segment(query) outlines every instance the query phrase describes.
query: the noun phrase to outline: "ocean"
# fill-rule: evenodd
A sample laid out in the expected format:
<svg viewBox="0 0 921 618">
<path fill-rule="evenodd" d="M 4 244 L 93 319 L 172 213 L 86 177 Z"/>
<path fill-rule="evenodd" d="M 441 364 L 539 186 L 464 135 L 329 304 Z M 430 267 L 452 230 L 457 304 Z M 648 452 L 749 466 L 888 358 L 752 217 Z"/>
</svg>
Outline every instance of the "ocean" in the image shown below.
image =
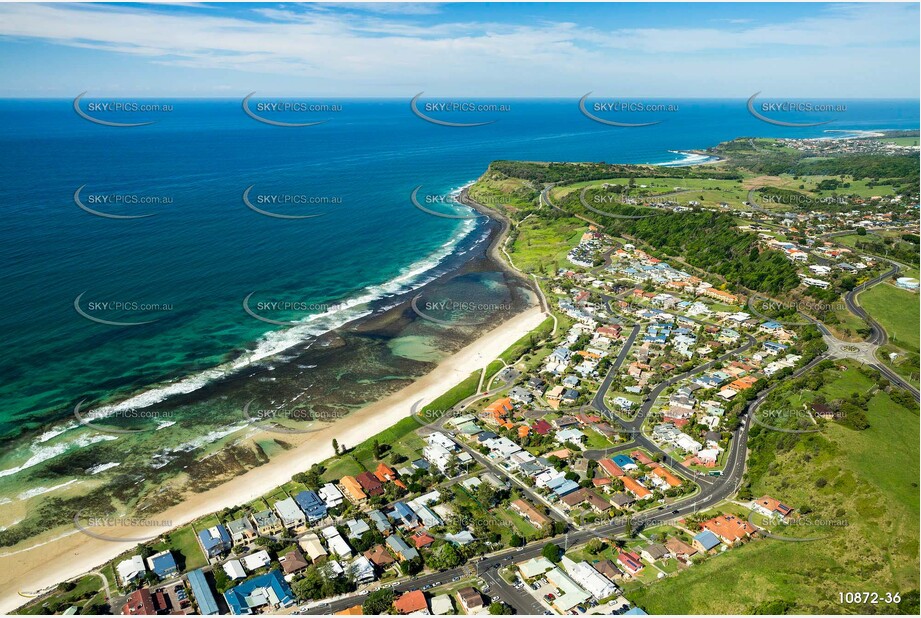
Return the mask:
<svg viewBox="0 0 921 618">
<path fill-rule="evenodd" d="M 414 207 L 409 197 L 416 186 L 431 205 L 479 177 L 491 161 L 499 159 L 625 163 L 688 164 L 698 159 L 679 151 L 705 148 L 736 137 L 816 137 L 847 134 L 827 132 L 919 128 L 918 101 L 851 101 L 831 124 L 808 128 L 785 128 L 759 121 L 746 111 L 745 99 L 672 101 L 680 111 L 656 115 L 662 123 L 642 128 L 610 127 L 584 117 L 575 99 L 502 101 L 509 111 L 477 114 L 475 119 L 496 121 L 476 128 L 439 126 L 414 116 L 407 100 L 342 100 L 340 111 L 310 115 L 324 124 L 293 128 L 262 124 L 242 112 L 240 99 L 155 101 L 171 111 L 100 116 L 121 121 L 156 120 L 151 125 L 127 128 L 101 126 L 77 116 L 71 100 L 0 100 L 0 189 L 5 215 L 0 221 L 0 272 L 6 305 L 0 324 L 7 351 L 0 360 L 0 440 L 0 508 L 100 476 L 131 473 L 123 492 L 171 462 L 188 466 L 199 450 L 246 428 L 246 418 L 230 422 L 243 399 L 225 389 L 249 390 L 254 382 L 266 385 L 265 401 L 281 381 L 297 381 L 301 393 L 311 389 L 310 371 L 325 372 L 313 402 L 332 395 L 341 411 L 367 403 L 369 392 L 352 392 L 357 384 L 403 382 L 429 369 L 446 352 L 434 325 L 385 324 L 359 342 L 355 333 L 329 338 L 308 352 L 320 336 L 358 318 L 381 313 L 406 294 L 464 265 L 463 287 L 481 290 L 485 297 L 505 284 L 494 273 L 467 262 L 484 246 L 490 224 L 481 219 L 434 218 Z M 91 417 L 123 414 L 125 424 L 141 424 L 144 434 L 93 431 L 75 420 L 75 405 Z M 145 418 L 131 411 L 167 405 L 176 414 Z M 368 365 L 338 360 L 335 351 L 345 345 Z M 498 295 L 512 303 L 524 302 L 521 290 L 506 289 Z M 0 527 L 12 525 L 14 518 L 0 515 Z"/>
</svg>

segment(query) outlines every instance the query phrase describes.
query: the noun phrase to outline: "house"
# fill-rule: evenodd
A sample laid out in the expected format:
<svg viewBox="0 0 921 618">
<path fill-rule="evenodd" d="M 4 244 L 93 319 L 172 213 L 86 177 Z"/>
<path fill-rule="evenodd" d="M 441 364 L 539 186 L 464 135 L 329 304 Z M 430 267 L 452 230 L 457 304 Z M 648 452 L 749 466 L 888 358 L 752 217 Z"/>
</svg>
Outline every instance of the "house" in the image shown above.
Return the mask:
<svg viewBox="0 0 921 618">
<path fill-rule="evenodd" d="M 363 585 L 375 581 L 376 575 L 374 566 L 368 558 L 362 555 L 358 555 L 351 563 L 349 570 L 351 576 L 357 585 Z"/>
<path fill-rule="evenodd" d="M 644 567 L 640 558 L 637 554 L 627 551 L 623 551 L 618 553 L 617 562 L 620 563 L 629 574 L 635 575 L 642 571 Z"/>
<path fill-rule="evenodd" d="M 270 564 L 271 562 L 271 557 L 266 550 L 261 550 L 245 556 L 241 559 L 243 565 L 247 571 L 255 571 Z"/>
<path fill-rule="evenodd" d="M 571 509 L 584 503 L 588 503 L 591 508 L 597 512 L 602 513 L 610 509 L 612 506 L 609 502 L 601 498 L 593 491 L 586 488 L 582 488 L 563 497 L 562 501 L 567 507 Z"/>
<path fill-rule="evenodd" d="M 466 614 L 476 613 L 483 609 L 485 604 L 482 596 L 477 590 L 472 587 L 465 587 L 457 590 L 457 596 L 460 603 Z"/>
<path fill-rule="evenodd" d="M 244 579 L 246 578 L 246 572 L 241 562 L 234 558 L 233 560 L 229 560 L 222 565 L 223 569 L 231 580 Z"/>
<path fill-rule="evenodd" d="M 614 505 L 620 509 L 625 509 L 629 507 L 635 503 L 636 499 L 632 496 L 626 493 L 619 492 L 611 495 L 611 500 L 614 504 Z"/>
<path fill-rule="evenodd" d="M 198 615 L 215 615 L 219 614 L 219 607 L 205 576 L 201 569 L 195 569 L 188 574 L 188 580 L 194 597 L 198 605 Z"/>
<path fill-rule="evenodd" d="M 625 490 L 631 493 L 639 500 L 643 500 L 652 497 L 652 492 L 634 479 L 628 476 L 624 476 L 620 478 L 624 484 Z"/>
<path fill-rule="evenodd" d="M 534 423 L 531 427 L 533 431 L 539 435 L 546 435 L 550 433 L 553 428 L 551 424 L 544 419 L 540 419 Z"/>
<path fill-rule="evenodd" d="M 550 523 L 550 519 L 540 513 L 529 503 L 522 499 L 516 499 L 509 504 L 510 508 L 531 524 L 538 528 L 541 528 Z"/>
<path fill-rule="evenodd" d="M 315 562 L 319 559 L 328 555 L 321 543 L 318 535 L 314 533 L 310 533 L 301 537 L 298 543 L 301 549 L 308 554 L 308 557 Z"/>
<path fill-rule="evenodd" d="M 533 396 L 531 392 L 523 387 L 517 386 L 512 389 L 509 393 L 509 398 L 512 402 L 524 404 L 530 404 L 533 399 Z"/>
<path fill-rule="evenodd" d="M 384 494 L 384 489 L 383 484 L 372 472 L 365 471 L 355 476 L 355 479 L 359 484 L 365 493 L 370 496 L 379 496 Z"/>
<path fill-rule="evenodd" d="M 348 544 L 341 536 L 335 526 L 329 526 L 320 532 L 326 540 L 329 552 L 341 558 L 350 558 L 352 555 L 352 549 Z"/>
<path fill-rule="evenodd" d="M 262 608 L 275 609 L 291 606 L 294 602 L 294 597 L 290 588 L 278 569 L 247 581 L 225 592 L 224 596 L 229 610 L 235 615 L 249 615 Z"/>
<path fill-rule="evenodd" d="M 308 521 L 312 523 L 323 519 L 327 514 L 327 507 L 324 501 L 320 497 L 317 492 L 311 491 L 302 491 L 294 496 L 294 500 L 303 513 L 307 516 Z"/>
<path fill-rule="evenodd" d="M 546 396 L 547 403 L 554 409 L 558 409 L 562 401 L 566 388 L 566 387 L 559 385 L 551 389 Z"/>
<path fill-rule="evenodd" d="M 652 543 L 641 550 L 641 556 L 649 562 L 653 562 L 668 557 L 669 553 L 665 546 L 657 543 Z"/>
<path fill-rule="evenodd" d="M 605 559 L 596 562 L 592 564 L 593 568 L 608 579 L 612 581 L 616 578 L 622 576 L 623 573 L 611 560 Z"/>
<path fill-rule="evenodd" d="M 412 560 L 419 557 L 417 550 L 412 548 L 396 534 L 392 534 L 386 538 L 385 542 L 388 547 L 400 561 Z"/>
<path fill-rule="evenodd" d="M 697 550 L 692 546 L 685 543 L 676 537 L 671 537 L 665 542 L 665 547 L 670 555 L 672 555 L 679 559 L 686 560 L 697 553 Z"/>
<path fill-rule="evenodd" d="M 720 545 L 720 541 L 718 537 L 708 530 L 704 530 L 693 537 L 692 544 L 695 549 L 702 552 L 708 552 Z"/>
<path fill-rule="evenodd" d="M 420 613 L 428 611 L 428 606 L 424 592 L 420 590 L 414 590 L 405 593 L 393 601 L 394 609 L 400 614 L 405 615 L 418 612 Z"/>
<path fill-rule="evenodd" d="M 118 580 L 121 584 L 123 588 L 137 579 L 143 578 L 146 573 L 146 569 L 142 555 L 135 555 L 118 563 L 115 570 L 118 576 Z"/>
<path fill-rule="evenodd" d="M 327 483 L 317 491 L 318 496 L 323 500 L 328 510 L 341 505 L 344 499 L 343 495 L 333 483 Z"/>
<path fill-rule="evenodd" d="M 733 515 L 725 515 L 725 514 L 713 518 L 703 523 L 701 527 L 711 532 L 724 542 L 730 545 L 734 545 L 751 536 L 754 531 L 753 527 L 746 521 Z"/>
<path fill-rule="evenodd" d="M 368 514 L 378 531 L 383 534 L 389 533 L 392 527 L 389 521 L 382 511 L 376 509 L 369 512 Z"/>
<path fill-rule="evenodd" d="M 121 615 L 135 615 L 148 616 L 157 614 L 150 591 L 147 587 L 130 593 L 121 609 Z"/>
<path fill-rule="evenodd" d="M 753 501 L 751 507 L 755 511 L 767 517 L 775 517 L 783 521 L 793 512 L 792 508 L 766 495 Z"/>
<path fill-rule="evenodd" d="M 245 516 L 230 522 L 227 526 L 228 531 L 234 544 L 246 542 L 257 535 L 249 518 Z"/>
<path fill-rule="evenodd" d="M 348 529 L 348 538 L 354 540 L 360 539 L 363 535 L 371 530 L 370 526 L 365 520 L 355 518 L 344 523 Z"/>
<path fill-rule="evenodd" d="M 621 455 L 616 455 L 612 458 L 614 463 L 618 466 L 624 471 L 629 471 L 638 469 L 637 464 L 630 457 L 626 455 L 620 454 Z"/>
<path fill-rule="evenodd" d="M 283 530 L 282 523 L 272 510 L 267 509 L 253 514 L 253 518 L 258 534 L 262 536 L 266 536 L 276 534 Z"/>
<path fill-rule="evenodd" d="M 378 544 L 362 554 L 371 561 L 375 565 L 382 568 L 386 568 L 396 562 L 383 545 Z"/>
<path fill-rule="evenodd" d="M 347 474 L 340 479 L 339 486 L 350 501 L 355 503 L 365 501 L 367 497 L 361 485 L 355 477 Z"/>
<path fill-rule="evenodd" d="M 304 513 L 300 509 L 293 498 L 289 497 L 275 503 L 274 507 L 279 516 L 284 527 L 293 529 L 302 528 L 306 526 L 307 519 Z"/>
<path fill-rule="evenodd" d="M 604 472 L 612 478 L 624 476 L 624 472 L 613 460 L 609 459 L 599 459 L 599 465 Z"/>
<path fill-rule="evenodd" d="M 207 529 L 199 531 L 197 537 L 202 548 L 206 556 L 210 559 L 218 556 L 231 549 L 232 543 L 230 535 L 225 527 L 221 523 Z"/>
<path fill-rule="evenodd" d="M 591 594 L 585 590 L 570 577 L 561 569 L 557 567 L 549 571 L 545 576 L 549 583 L 558 589 L 558 593 L 556 597 L 552 602 L 553 607 L 561 613 L 568 613 L 574 610 L 575 608 L 591 599 Z"/>
<path fill-rule="evenodd" d="M 354 605 L 343 610 L 336 612 L 335 611 L 335 615 L 346 615 L 363 616 L 364 614 L 362 605 L 358 605 Z"/>
<path fill-rule="evenodd" d="M 147 558 L 147 562 L 149 569 L 155 573 L 161 580 L 178 572 L 178 566 L 170 550 L 165 550 Z"/>
<path fill-rule="evenodd" d="M 563 556 L 561 563 L 569 576 L 594 597 L 598 601 L 613 596 L 617 591 L 617 587 L 606 577 L 599 572 L 585 561 L 576 562 L 572 560 L 567 556 Z"/>
<path fill-rule="evenodd" d="M 454 604 L 449 594 L 441 594 L 432 598 L 430 603 L 432 615 L 445 615 L 454 613 Z"/>
<path fill-rule="evenodd" d="M 583 432 L 577 429 L 572 428 L 556 432 L 555 440 L 559 443 L 562 444 L 570 443 L 575 444 L 581 447 L 582 446 L 586 436 Z"/>
<path fill-rule="evenodd" d="M 669 487 L 677 487 L 682 484 L 681 480 L 661 466 L 657 466 L 650 469 L 650 474 L 658 479 L 660 479 L 663 484 Z"/>
<path fill-rule="evenodd" d="M 434 537 L 433 537 L 423 530 L 418 530 L 413 534 L 411 538 L 417 550 L 430 546 L 435 541 Z"/>
<path fill-rule="evenodd" d="M 279 558 L 279 563 L 286 575 L 292 574 L 307 568 L 309 564 L 299 550 L 295 548 Z"/>
</svg>

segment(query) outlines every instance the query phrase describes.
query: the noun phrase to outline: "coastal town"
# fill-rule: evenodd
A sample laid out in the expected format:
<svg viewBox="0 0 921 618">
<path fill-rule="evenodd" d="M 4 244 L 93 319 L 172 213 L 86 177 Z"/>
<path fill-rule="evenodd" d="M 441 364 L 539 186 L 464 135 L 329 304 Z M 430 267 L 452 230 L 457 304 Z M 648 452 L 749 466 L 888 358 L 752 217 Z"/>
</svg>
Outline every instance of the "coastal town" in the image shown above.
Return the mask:
<svg viewBox="0 0 921 618">
<path fill-rule="evenodd" d="M 125 615 L 178 614 L 549 614 L 645 615 L 633 594 L 720 560 L 750 544 L 779 543 L 812 510 L 787 491 L 756 495 L 746 472 L 747 443 L 751 429 L 814 432 L 851 414 L 852 403 L 806 391 L 795 409 L 759 410 L 768 392 L 817 368 L 847 371 L 869 362 L 846 349 L 840 322 L 818 305 L 878 285 L 917 295 L 917 278 L 903 276 L 893 259 L 840 240 L 917 233 L 918 195 L 845 197 L 846 210 L 759 211 L 748 194 L 737 203 L 689 204 L 688 209 L 739 210 L 738 229 L 753 235 L 757 252 L 773 252 L 790 266 L 797 309 L 765 303 L 767 295 L 733 286 L 678 257 L 668 258 L 641 239 L 612 233 L 582 217 L 559 266 L 534 278 L 547 318 L 540 328 L 472 377 L 464 388 L 431 402 L 406 402 L 406 419 L 359 445 L 332 444 L 337 456 L 294 474 L 290 482 L 255 501 L 208 516 L 133 549 L 99 569 L 111 611 Z M 918 392 L 899 371 L 900 351 L 869 363 L 886 380 L 875 387 L 894 393 L 906 387 L 915 400 Z M 870 319 L 862 330 L 846 333 L 885 345 L 876 322 Z M 34 604 L 52 613 L 75 613 L 75 601 Z M 654 195 L 631 204 L 659 210 L 669 207 Z M 548 192 L 544 210 L 561 209 Z M 85 583 L 82 579 L 58 591 L 66 594 Z"/>
</svg>

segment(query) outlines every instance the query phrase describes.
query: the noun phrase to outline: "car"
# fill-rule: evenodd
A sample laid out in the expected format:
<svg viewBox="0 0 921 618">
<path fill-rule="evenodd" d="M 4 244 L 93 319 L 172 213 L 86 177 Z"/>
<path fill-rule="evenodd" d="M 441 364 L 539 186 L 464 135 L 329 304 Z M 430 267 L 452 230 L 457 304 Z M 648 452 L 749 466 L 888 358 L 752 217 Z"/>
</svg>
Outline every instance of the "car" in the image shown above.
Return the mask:
<svg viewBox="0 0 921 618">
<path fill-rule="evenodd" d="M 458 577 L 454 577 L 452 580 L 452 582 L 455 582 L 460 580 L 460 579 L 459 575 Z"/>
<path fill-rule="evenodd" d="M 666 507 L 662 506 L 660 506 L 656 509 L 658 510 L 662 510 Z"/>
<path fill-rule="evenodd" d="M 677 514 L 679 513 L 679 509 L 674 509 L 672 512 L 672 514 Z"/>
</svg>

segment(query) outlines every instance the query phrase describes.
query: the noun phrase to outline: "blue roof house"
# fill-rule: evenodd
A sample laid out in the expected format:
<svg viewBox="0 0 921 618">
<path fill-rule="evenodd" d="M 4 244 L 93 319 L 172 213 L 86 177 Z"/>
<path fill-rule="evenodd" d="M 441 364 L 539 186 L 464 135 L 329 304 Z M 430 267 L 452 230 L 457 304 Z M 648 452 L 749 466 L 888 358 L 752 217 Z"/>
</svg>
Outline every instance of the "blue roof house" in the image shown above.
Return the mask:
<svg viewBox="0 0 921 618">
<path fill-rule="evenodd" d="M 327 512 L 327 508 L 324 501 L 320 499 L 318 494 L 313 491 L 302 491 L 294 497 L 295 502 L 306 515 L 311 522 L 317 521 L 326 517 Z"/>
<path fill-rule="evenodd" d="M 288 583 L 283 579 L 280 570 L 276 569 L 265 574 L 249 580 L 225 592 L 224 596 L 230 611 L 235 615 L 249 615 L 255 613 L 254 611 L 264 607 L 273 608 L 291 606 L 294 602 L 294 598 Z"/>
<path fill-rule="evenodd" d="M 147 558 L 148 565 L 149 569 L 155 573 L 161 579 L 177 573 L 178 569 L 177 564 L 169 549 L 154 555 Z"/>
<path fill-rule="evenodd" d="M 720 545 L 720 541 L 717 536 L 708 530 L 705 530 L 693 537 L 693 544 L 698 547 L 703 549 L 704 551 L 708 551 Z"/>
<path fill-rule="evenodd" d="M 221 555 L 232 547 L 232 541 L 229 532 L 222 524 L 221 524 L 199 531 L 197 536 L 206 556 L 210 559 Z"/>
</svg>

